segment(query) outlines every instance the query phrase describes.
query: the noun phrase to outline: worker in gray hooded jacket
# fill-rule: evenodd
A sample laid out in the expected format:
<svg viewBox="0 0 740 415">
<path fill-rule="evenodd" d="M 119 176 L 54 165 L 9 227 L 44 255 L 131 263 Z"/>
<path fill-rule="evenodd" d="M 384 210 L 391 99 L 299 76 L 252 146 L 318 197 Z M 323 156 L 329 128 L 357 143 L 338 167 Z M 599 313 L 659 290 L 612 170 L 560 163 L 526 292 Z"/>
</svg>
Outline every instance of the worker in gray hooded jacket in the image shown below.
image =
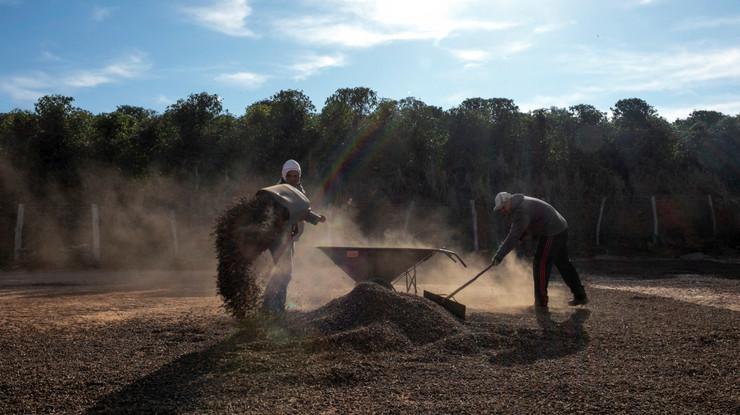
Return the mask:
<svg viewBox="0 0 740 415">
<path fill-rule="evenodd" d="M 534 289 L 535 307 L 548 307 L 547 289 L 552 263 L 556 265 L 562 276 L 564 281 L 571 291 L 574 297 L 568 304 L 572 306 L 586 304 L 588 299 L 578 274 L 575 268 L 569 259 L 567 247 L 567 234 L 568 226 L 567 222 L 559 212 L 549 204 L 539 199 L 519 194 L 512 194 L 505 192 L 496 194 L 494 211 L 511 217 L 511 228 L 506 238 L 495 254 L 492 261 L 496 266 L 513 249 L 515 245 L 525 234 L 529 234 L 534 238 L 538 238 L 537 248 L 533 264 Z"/>
<path fill-rule="evenodd" d="M 262 308 L 266 313 L 280 313 L 284 311 L 287 295 L 287 288 L 292 278 L 293 258 L 295 254 L 295 243 L 303 232 L 303 222 L 307 221 L 314 225 L 325 222 L 326 217 L 311 210 L 309 200 L 301 183 L 301 168 L 298 162 L 292 159 L 285 162 L 283 166 L 281 179 L 277 185 L 259 190 L 269 194 L 281 205 L 285 207 L 289 213 L 289 225 L 282 234 L 269 249 L 272 255 L 275 265 L 265 290 Z"/>
</svg>

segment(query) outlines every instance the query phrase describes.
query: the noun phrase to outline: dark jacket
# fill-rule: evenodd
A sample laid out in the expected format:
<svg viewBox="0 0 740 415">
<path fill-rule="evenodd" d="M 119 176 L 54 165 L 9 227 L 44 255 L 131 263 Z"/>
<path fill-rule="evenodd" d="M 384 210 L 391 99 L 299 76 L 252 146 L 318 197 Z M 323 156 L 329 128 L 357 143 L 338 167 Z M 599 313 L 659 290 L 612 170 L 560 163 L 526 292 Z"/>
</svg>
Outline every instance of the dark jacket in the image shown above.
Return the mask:
<svg viewBox="0 0 740 415">
<path fill-rule="evenodd" d="M 513 194 L 511 201 L 511 228 L 506 238 L 498 250 L 494 258 L 501 260 L 513 249 L 515 245 L 525 234 L 529 234 L 534 237 L 550 236 L 554 236 L 567 230 L 568 226 L 567 222 L 561 214 L 549 204 L 542 200 L 520 194 Z"/>
</svg>

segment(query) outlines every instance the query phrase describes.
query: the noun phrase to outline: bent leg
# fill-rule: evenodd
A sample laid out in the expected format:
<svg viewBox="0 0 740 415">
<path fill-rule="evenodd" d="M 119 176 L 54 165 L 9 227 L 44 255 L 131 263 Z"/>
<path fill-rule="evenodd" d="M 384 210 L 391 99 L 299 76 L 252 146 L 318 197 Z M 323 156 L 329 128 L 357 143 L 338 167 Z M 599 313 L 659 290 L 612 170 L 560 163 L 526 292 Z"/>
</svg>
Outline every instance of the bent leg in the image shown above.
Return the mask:
<svg viewBox="0 0 740 415">
<path fill-rule="evenodd" d="M 567 246 L 567 230 L 555 236 L 555 247 L 553 256 L 553 260 L 561 275 L 565 283 L 569 288 L 576 300 L 581 300 L 586 298 L 585 290 L 581 282 L 579 274 L 572 263 L 569 258 Z"/>
</svg>

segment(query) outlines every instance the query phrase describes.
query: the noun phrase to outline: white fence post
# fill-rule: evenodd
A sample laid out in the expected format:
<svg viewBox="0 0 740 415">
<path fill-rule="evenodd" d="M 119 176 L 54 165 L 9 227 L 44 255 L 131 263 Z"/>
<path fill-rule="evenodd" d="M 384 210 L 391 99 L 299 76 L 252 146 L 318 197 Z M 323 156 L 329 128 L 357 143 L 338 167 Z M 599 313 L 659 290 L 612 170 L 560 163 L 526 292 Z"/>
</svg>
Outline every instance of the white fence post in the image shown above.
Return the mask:
<svg viewBox="0 0 740 415">
<path fill-rule="evenodd" d="M 599 246 L 600 244 L 600 237 L 601 225 L 603 217 L 604 208 L 605 208 L 606 197 L 603 197 L 601 201 L 601 202 L 598 219 L 596 229 L 596 245 Z"/>
<path fill-rule="evenodd" d="M 470 200 L 471 211 L 472 215 L 473 235 L 473 243 L 474 251 L 478 252 L 479 248 L 478 229 L 477 217 L 477 213 L 475 204 L 475 200 Z"/>
<path fill-rule="evenodd" d="M 100 243 L 100 228 L 99 213 L 97 204 L 91 204 L 92 218 L 92 251 L 93 257 L 96 263 L 99 263 L 101 258 Z"/>
<path fill-rule="evenodd" d="M 14 262 L 18 262 L 21 258 L 22 244 L 22 234 L 24 218 L 24 204 L 18 204 L 17 217 L 15 231 Z"/>
<path fill-rule="evenodd" d="M 711 195 L 707 195 L 708 203 L 709 207 L 713 234 L 712 232 L 713 237 L 717 238 L 717 225 L 715 213 L 713 205 L 713 200 Z"/>
<path fill-rule="evenodd" d="M 179 247 L 177 227 L 175 212 L 174 210 L 170 210 L 170 226 L 172 242 L 173 256 L 175 258 L 177 258 L 179 254 Z"/>
<path fill-rule="evenodd" d="M 652 212 L 653 220 L 653 232 L 652 236 L 654 245 L 658 240 L 658 218 L 657 213 L 655 196 L 653 194 L 650 199 L 651 203 Z"/>
</svg>

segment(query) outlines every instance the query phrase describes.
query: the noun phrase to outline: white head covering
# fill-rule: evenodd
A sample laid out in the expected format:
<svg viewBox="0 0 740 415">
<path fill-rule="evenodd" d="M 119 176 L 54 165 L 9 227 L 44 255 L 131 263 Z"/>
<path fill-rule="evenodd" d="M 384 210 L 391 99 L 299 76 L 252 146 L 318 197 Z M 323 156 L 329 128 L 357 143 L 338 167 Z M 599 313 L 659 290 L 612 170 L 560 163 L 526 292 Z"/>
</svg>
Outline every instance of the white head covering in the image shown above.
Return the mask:
<svg viewBox="0 0 740 415">
<path fill-rule="evenodd" d="M 494 211 L 499 211 L 503 206 L 506 202 L 510 200 L 512 196 L 510 193 L 506 192 L 499 192 L 495 197 L 495 204 Z"/>
<path fill-rule="evenodd" d="M 287 179 L 287 173 L 290 171 L 297 171 L 300 177 L 301 172 L 301 168 L 298 162 L 292 159 L 286 161 L 283 165 L 282 170 L 282 177 L 283 179 Z"/>
</svg>

